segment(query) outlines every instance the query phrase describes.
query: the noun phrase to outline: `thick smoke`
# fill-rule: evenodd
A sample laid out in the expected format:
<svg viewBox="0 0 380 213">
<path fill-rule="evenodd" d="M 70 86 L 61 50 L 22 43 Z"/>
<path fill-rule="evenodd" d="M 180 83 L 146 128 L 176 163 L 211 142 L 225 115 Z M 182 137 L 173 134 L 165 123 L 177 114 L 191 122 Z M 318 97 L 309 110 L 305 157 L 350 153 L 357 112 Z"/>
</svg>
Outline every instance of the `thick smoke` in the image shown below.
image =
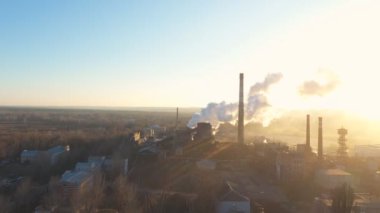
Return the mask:
<svg viewBox="0 0 380 213">
<path fill-rule="evenodd" d="M 232 103 L 228 104 L 223 101 L 224 102 L 218 103 L 209 103 L 206 108 L 201 109 L 201 112 L 197 113 L 194 114 L 191 119 L 188 123 L 188 127 L 192 128 L 196 127 L 197 123 L 200 122 L 209 122 L 212 126 L 216 128 L 218 127 L 220 123 L 228 122 L 232 122 L 236 121 L 237 117 L 238 109 L 238 104 Z"/>
<path fill-rule="evenodd" d="M 278 115 L 272 110 L 272 108 L 267 97 L 269 90 L 270 86 L 278 82 L 283 78 L 281 73 L 268 74 L 263 82 L 259 82 L 252 86 L 249 92 L 248 101 L 245 106 L 245 117 L 246 123 L 251 122 L 260 122 L 265 126 L 269 125 L 270 121 Z M 198 122 L 210 122 L 213 127 L 217 128 L 222 123 L 227 123 L 235 124 L 238 118 L 238 103 L 233 103 L 227 104 L 225 101 L 220 103 L 210 103 L 198 113 L 194 114 L 191 119 L 188 123 L 188 127 L 193 128 L 197 125 Z"/>
<path fill-rule="evenodd" d="M 270 86 L 280 81 L 284 76 L 280 73 L 275 73 L 267 75 L 263 82 L 259 82 L 252 86 L 249 93 L 248 100 L 246 108 L 246 113 L 245 118 L 247 122 L 258 122 L 263 124 L 263 126 L 267 126 L 274 117 L 273 117 L 276 113 L 272 112 L 272 109 L 267 97 L 268 97 L 268 94 Z"/>
<path fill-rule="evenodd" d="M 327 83 L 321 83 L 315 80 L 313 80 L 305 81 L 299 88 L 299 94 L 303 96 L 323 96 L 335 90 L 339 83 L 339 79 L 338 78 L 335 74 L 328 72 L 320 72 L 323 78 L 326 82 Z"/>
</svg>

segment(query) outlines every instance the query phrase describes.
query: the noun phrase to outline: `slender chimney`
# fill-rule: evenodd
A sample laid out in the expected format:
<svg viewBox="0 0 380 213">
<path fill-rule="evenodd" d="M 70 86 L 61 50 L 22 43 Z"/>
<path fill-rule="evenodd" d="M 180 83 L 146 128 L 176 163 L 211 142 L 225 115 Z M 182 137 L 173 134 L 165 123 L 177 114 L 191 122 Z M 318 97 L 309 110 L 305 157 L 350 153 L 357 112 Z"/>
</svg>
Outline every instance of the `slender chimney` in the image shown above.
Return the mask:
<svg viewBox="0 0 380 213">
<path fill-rule="evenodd" d="M 244 144 L 244 74 L 242 73 L 240 73 L 239 92 L 239 103 L 238 122 L 238 143 L 243 144 Z"/>
<path fill-rule="evenodd" d="M 319 117 L 319 121 L 318 136 L 318 158 L 319 160 L 323 160 L 323 134 L 322 121 L 322 117 Z"/>
<path fill-rule="evenodd" d="M 311 151 L 310 140 L 310 116 L 308 113 L 307 117 L 306 126 L 306 145 L 307 149 L 310 149 Z"/>
</svg>

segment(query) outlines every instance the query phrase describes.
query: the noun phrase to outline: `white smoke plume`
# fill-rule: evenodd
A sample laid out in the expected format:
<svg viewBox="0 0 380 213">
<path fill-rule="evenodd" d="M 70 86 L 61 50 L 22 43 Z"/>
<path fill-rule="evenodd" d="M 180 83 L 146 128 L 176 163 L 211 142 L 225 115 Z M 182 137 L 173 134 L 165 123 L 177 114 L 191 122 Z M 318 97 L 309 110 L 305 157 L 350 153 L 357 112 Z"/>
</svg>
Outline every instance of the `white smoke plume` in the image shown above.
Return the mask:
<svg viewBox="0 0 380 213">
<path fill-rule="evenodd" d="M 281 73 L 268 74 L 263 82 L 259 82 L 252 86 L 249 93 L 247 105 L 246 103 L 245 108 L 245 117 L 246 123 L 253 122 L 258 122 L 265 126 L 269 125 L 272 119 L 278 116 L 278 115 L 272 108 L 268 100 L 267 96 L 271 85 L 276 83 L 280 81 L 283 77 Z M 191 119 L 188 123 L 188 127 L 192 128 L 196 127 L 198 122 L 209 122 L 214 128 L 218 128 L 219 124 L 228 122 L 232 124 L 235 124 L 238 118 L 238 103 L 232 103 L 228 104 L 224 101 L 220 103 L 210 103 L 198 113 L 194 114 Z"/>
<path fill-rule="evenodd" d="M 326 95 L 331 92 L 334 91 L 339 84 L 340 82 L 338 77 L 334 74 L 330 72 L 323 72 L 321 71 L 317 74 L 319 74 L 321 78 L 326 82 L 322 83 L 318 81 L 314 80 L 305 81 L 299 88 L 299 94 L 303 96 L 322 96 Z"/>
<path fill-rule="evenodd" d="M 268 126 L 271 120 L 275 118 L 277 114 L 273 110 L 267 98 L 270 86 L 280 81 L 284 76 L 280 73 L 274 73 L 266 76 L 265 81 L 257 83 L 251 87 L 248 98 L 248 101 L 246 107 L 246 111 L 245 118 L 246 122 L 258 122 L 263 124 L 263 126 Z"/>
<path fill-rule="evenodd" d="M 191 128 L 197 127 L 196 126 L 198 122 L 209 122 L 214 128 L 218 127 L 220 123 L 228 122 L 232 122 L 236 121 L 237 117 L 238 109 L 238 104 L 232 103 L 228 104 L 224 101 L 220 103 L 209 103 L 206 108 L 202 108 L 200 112 L 193 115 L 187 126 Z"/>
</svg>

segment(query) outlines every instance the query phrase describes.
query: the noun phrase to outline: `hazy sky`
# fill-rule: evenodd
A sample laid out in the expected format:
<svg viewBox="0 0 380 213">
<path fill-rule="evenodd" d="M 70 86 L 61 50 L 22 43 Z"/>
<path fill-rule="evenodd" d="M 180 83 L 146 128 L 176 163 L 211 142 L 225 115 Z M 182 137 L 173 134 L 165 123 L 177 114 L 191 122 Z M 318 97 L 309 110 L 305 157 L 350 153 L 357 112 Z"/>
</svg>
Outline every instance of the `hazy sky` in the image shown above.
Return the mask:
<svg viewBox="0 0 380 213">
<path fill-rule="evenodd" d="M 257 81 L 261 81 L 267 73 L 282 72 L 287 86 L 274 93 L 282 98 L 275 98 L 274 103 L 287 107 L 321 106 L 327 102 L 332 106 L 354 109 L 360 108 L 359 102 L 371 99 L 361 96 L 366 90 L 380 88 L 374 78 L 379 70 L 379 1 L 325 0 L 321 1 L 289 0 L 268 1 L 256 0 L 239 1 L 227 0 L 162 1 L 92 0 L 33 1 L 1 0 L 0 5 L 0 105 L 91 106 L 203 106 L 212 101 L 236 101 L 238 90 L 238 72 L 244 72 L 246 76 L 246 90 Z M 301 81 L 314 79 L 313 74 L 322 69 L 332 71 L 341 78 L 342 85 L 333 96 L 324 100 L 305 100 L 296 97 L 296 87 Z M 347 90 L 356 84 L 360 90 Z M 376 110 L 380 104 L 375 104 Z"/>
</svg>

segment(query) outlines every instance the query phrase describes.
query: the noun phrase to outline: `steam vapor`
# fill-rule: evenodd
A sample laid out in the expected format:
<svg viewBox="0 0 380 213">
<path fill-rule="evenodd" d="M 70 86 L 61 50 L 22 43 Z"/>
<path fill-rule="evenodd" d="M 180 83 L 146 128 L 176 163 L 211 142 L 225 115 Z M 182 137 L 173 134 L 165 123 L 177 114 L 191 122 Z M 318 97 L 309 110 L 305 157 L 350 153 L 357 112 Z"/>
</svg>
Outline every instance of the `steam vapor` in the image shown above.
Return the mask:
<svg viewBox="0 0 380 213">
<path fill-rule="evenodd" d="M 303 96 L 322 96 L 326 95 L 334 90 L 335 90 L 339 83 L 339 80 L 337 76 L 332 73 L 325 72 L 319 74 L 322 74 L 326 81 L 327 82 L 323 84 L 317 81 L 313 80 L 305 81 L 299 88 L 299 94 Z"/>
<path fill-rule="evenodd" d="M 273 118 L 274 113 L 270 112 L 272 109 L 270 104 L 267 99 L 268 93 L 270 86 L 279 82 L 284 76 L 280 73 L 275 73 L 267 75 L 263 82 L 259 82 L 252 86 L 250 90 L 248 100 L 245 119 L 249 122 L 258 122 L 263 124 L 263 126 L 268 126 L 270 122 Z"/>
<path fill-rule="evenodd" d="M 278 82 L 282 79 L 283 75 L 280 73 L 268 74 L 263 82 L 259 82 L 251 87 L 249 92 L 248 101 L 246 105 L 245 116 L 246 123 L 253 122 L 258 122 L 265 126 L 269 125 L 272 119 L 278 115 L 273 110 L 269 102 L 267 97 L 269 90 L 270 86 Z M 209 122 L 214 128 L 218 128 L 221 123 L 227 123 L 235 124 L 238 118 L 238 103 L 228 103 L 224 102 L 218 103 L 210 103 L 198 113 L 194 114 L 191 119 L 188 123 L 188 127 L 193 128 L 197 125 L 198 122 Z"/>
</svg>

